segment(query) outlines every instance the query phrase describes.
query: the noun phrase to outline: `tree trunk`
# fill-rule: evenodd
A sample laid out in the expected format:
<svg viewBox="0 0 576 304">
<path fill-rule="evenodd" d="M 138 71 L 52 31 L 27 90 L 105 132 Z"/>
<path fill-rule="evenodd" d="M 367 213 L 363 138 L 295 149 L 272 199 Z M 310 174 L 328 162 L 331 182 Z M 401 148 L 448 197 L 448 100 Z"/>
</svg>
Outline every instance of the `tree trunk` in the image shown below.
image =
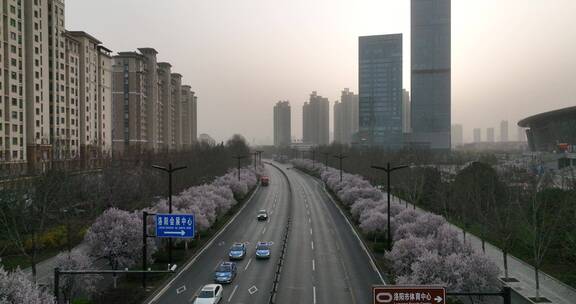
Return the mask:
<svg viewBox="0 0 576 304">
<path fill-rule="evenodd" d="M 540 290 L 539 273 L 539 268 L 540 267 L 536 266 L 533 268 L 535 269 L 535 273 L 536 289 L 536 301 L 539 302 L 540 300 Z"/>
<path fill-rule="evenodd" d="M 487 253 L 486 252 L 485 247 L 485 240 L 483 237 L 481 240 L 483 254 Z"/>
<path fill-rule="evenodd" d="M 508 279 L 509 274 L 508 273 L 508 267 L 507 250 L 505 249 L 503 249 L 503 259 L 504 269 L 505 279 Z"/>
<path fill-rule="evenodd" d="M 32 247 L 32 251 L 30 255 L 30 260 L 32 272 L 32 278 L 34 283 L 37 283 L 37 277 L 36 258 L 36 237 L 34 233 L 33 237 L 32 241 L 33 241 Z"/>
</svg>

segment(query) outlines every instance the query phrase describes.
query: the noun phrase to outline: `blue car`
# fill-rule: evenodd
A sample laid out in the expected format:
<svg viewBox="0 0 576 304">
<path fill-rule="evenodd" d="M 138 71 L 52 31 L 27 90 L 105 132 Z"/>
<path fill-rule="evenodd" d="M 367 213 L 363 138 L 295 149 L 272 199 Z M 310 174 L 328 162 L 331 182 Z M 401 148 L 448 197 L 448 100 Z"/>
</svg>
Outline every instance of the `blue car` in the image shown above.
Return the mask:
<svg viewBox="0 0 576 304">
<path fill-rule="evenodd" d="M 234 243 L 229 252 L 229 259 L 232 260 L 240 260 L 244 258 L 246 254 L 246 248 L 245 244 L 241 243 Z"/>
<path fill-rule="evenodd" d="M 258 242 L 257 246 L 256 247 L 256 258 L 261 259 L 265 259 L 270 258 L 271 252 L 270 248 L 270 244 L 267 242 Z"/>
<path fill-rule="evenodd" d="M 235 277 L 237 272 L 236 269 L 236 263 L 232 262 L 222 262 L 217 268 L 215 272 L 214 281 L 217 283 L 231 283 L 232 281 Z"/>
</svg>

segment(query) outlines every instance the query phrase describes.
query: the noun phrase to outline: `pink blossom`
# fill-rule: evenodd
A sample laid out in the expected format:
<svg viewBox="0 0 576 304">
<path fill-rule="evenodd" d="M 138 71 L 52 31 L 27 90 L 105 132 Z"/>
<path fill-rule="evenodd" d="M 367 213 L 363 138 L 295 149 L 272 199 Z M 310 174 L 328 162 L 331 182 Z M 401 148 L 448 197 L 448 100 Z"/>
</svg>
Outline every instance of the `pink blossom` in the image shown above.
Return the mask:
<svg viewBox="0 0 576 304">
<path fill-rule="evenodd" d="M 52 295 L 45 291 L 28 279 L 26 275 L 19 269 L 12 272 L 7 272 L 0 263 L 0 303 L 5 303 L 7 304 L 12 303 L 47 304 L 54 304 L 55 300 Z"/>
<path fill-rule="evenodd" d="M 125 211 L 114 208 L 110 208 L 97 218 L 93 225 L 89 228 L 85 237 L 85 241 L 88 247 L 88 253 L 95 259 L 105 259 L 113 269 L 117 269 L 132 266 L 141 258 L 139 254 L 133 254 L 140 251 L 142 244 L 142 220 L 139 214 Z M 154 242 L 150 239 L 148 245 L 150 255 L 147 259 L 151 259 L 151 255 L 156 249 Z"/>
<path fill-rule="evenodd" d="M 83 275 L 69 276 L 63 275 L 60 280 L 60 292 L 66 301 L 83 294 L 89 294 L 95 292 L 97 282 L 103 278 L 99 275 Z M 89 270 L 95 268 L 87 254 L 80 250 L 74 250 L 70 252 L 62 252 L 56 256 L 56 260 L 55 267 L 57 267 L 61 270 Z"/>
</svg>

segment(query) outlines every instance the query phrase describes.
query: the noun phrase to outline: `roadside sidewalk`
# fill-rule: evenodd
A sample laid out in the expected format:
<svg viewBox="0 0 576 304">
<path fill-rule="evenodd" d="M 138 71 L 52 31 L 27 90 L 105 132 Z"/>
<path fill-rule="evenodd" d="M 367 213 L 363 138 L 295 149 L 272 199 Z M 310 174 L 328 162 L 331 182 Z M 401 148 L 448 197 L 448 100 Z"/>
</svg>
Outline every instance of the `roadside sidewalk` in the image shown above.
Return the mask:
<svg viewBox="0 0 576 304">
<path fill-rule="evenodd" d="M 53 284 L 53 277 L 56 260 L 56 256 L 51 257 L 40 262 L 36 265 L 37 273 L 37 283 L 40 285 L 49 285 Z M 82 243 L 72 249 L 73 252 L 87 249 L 86 248 L 86 244 Z M 22 270 L 30 279 L 32 279 L 32 271 L 31 266 Z"/>
<path fill-rule="evenodd" d="M 517 279 L 520 282 L 512 282 L 507 284 L 515 290 L 515 291 L 526 298 L 535 297 L 536 286 L 535 282 L 534 267 L 511 255 L 508 255 L 508 259 L 509 277 Z M 548 299 L 551 303 L 560 304 L 572 304 L 576 303 L 576 290 L 547 274 L 539 270 L 540 278 L 540 296 Z M 486 256 L 498 266 L 503 274 L 504 270 L 503 261 L 503 253 L 499 248 L 485 241 Z M 482 253 L 482 244 L 480 239 L 476 236 L 470 233 L 466 233 L 466 242 L 470 244 L 477 252 Z M 462 229 L 450 223 L 452 228 L 459 232 L 462 236 Z M 404 205 L 406 202 L 394 196 L 394 199 Z M 413 204 L 409 203 L 410 208 L 413 208 Z M 424 211 L 420 208 L 416 207 L 416 209 Z"/>
</svg>

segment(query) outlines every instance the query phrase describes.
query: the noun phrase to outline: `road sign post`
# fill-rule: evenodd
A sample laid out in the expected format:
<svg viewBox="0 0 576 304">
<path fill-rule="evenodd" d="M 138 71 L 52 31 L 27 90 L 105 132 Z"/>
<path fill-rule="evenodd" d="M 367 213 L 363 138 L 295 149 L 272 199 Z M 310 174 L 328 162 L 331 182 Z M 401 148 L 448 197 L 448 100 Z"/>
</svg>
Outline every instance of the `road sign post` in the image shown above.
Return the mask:
<svg viewBox="0 0 576 304">
<path fill-rule="evenodd" d="M 373 303 L 376 304 L 446 304 L 446 291 L 444 287 L 438 286 L 373 286 Z"/>
<path fill-rule="evenodd" d="M 194 229 L 195 223 L 194 216 L 189 214 L 156 214 L 155 218 L 156 220 L 156 237 L 161 238 L 193 238 L 195 233 Z"/>
</svg>

